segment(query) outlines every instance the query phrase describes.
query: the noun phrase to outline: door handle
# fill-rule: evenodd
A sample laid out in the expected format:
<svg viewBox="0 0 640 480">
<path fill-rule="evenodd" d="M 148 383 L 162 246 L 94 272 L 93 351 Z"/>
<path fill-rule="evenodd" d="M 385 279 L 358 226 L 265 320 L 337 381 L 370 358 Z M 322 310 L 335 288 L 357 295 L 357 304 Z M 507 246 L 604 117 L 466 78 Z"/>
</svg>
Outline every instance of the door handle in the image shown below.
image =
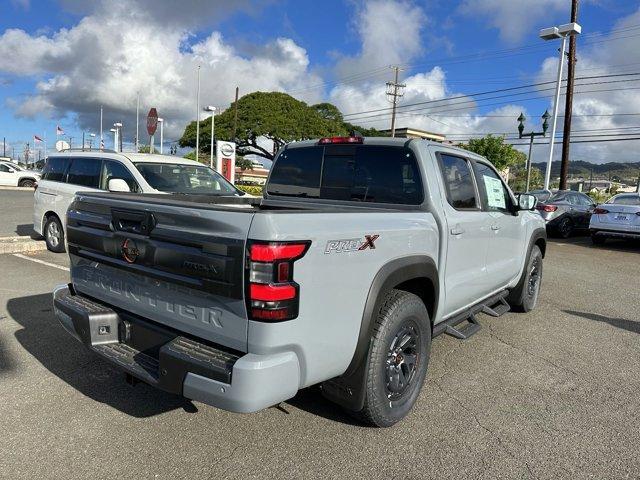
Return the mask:
<svg viewBox="0 0 640 480">
<path fill-rule="evenodd" d="M 451 228 L 450 233 L 453 235 L 461 235 L 465 232 L 464 229 L 459 226 L 454 226 L 456 227 Z"/>
<path fill-rule="evenodd" d="M 501 227 L 498 225 L 491 225 L 491 230 L 495 231 L 499 231 Z"/>
</svg>

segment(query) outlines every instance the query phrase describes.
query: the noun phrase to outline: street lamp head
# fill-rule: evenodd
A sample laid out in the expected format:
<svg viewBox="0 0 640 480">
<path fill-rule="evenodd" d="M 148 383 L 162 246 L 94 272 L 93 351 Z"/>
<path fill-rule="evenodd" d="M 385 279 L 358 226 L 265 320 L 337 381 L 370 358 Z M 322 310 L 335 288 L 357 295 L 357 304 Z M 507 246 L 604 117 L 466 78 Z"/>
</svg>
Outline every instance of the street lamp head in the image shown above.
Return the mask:
<svg viewBox="0 0 640 480">
<path fill-rule="evenodd" d="M 204 111 L 214 112 L 216 111 L 216 107 L 214 106 L 208 106 L 204 108 Z"/>
<path fill-rule="evenodd" d="M 550 117 L 550 113 L 549 115 L 548 110 L 545 110 L 544 114 L 542 116 L 543 122 L 542 127 L 544 136 L 545 135 L 548 128 L 548 120 Z"/>
<path fill-rule="evenodd" d="M 118 122 L 116 123 L 114 123 L 114 127 L 119 128 L 121 128 L 123 126 L 122 123 Z"/>
<path fill-rule="evenodd" d="M 111 130 L 110 128 L 110 131 L 115 133 L 116 131 L 117 133 L 117 129 L 116 128 L 112 128 Z"/>
<path fill-rule="evenodd" d="M 520 136 L 521 138 L 524 130 L 524 122 L 526 119 L 522 112 L 521 112 L 517 120 L 518 120 L 519 124 L 518 125 L 518 129 Z"/>
<path fill-rule="evenodd" d="M 577 35 L 581 33 L 581 27 L 582 26 L 577 23 L 573 22 L 571 23 L 565 24 L 558 27 L 558 33 L 563 36 Z"/>
<path fill-rule="evenodd" d="M 163 123 L 164 121 L 164 119 L 163 118 L 159 118 L 156 120 L 160 123 Z"/>
<path fill-rule="evenodd" d="M 96 137 L 96 134 L 94 133 L 90 133 L 89 136 L 92 137 Z"/>
<path fill-rule="evenodd" d="M 540 30 L 539 35 L 543 40 L 551 40 L 560 38 L 563 36 L 559 33 L 559 29 L 556 27 L 549 27 L 551 28 L 547 28 Z"/>
</svg>

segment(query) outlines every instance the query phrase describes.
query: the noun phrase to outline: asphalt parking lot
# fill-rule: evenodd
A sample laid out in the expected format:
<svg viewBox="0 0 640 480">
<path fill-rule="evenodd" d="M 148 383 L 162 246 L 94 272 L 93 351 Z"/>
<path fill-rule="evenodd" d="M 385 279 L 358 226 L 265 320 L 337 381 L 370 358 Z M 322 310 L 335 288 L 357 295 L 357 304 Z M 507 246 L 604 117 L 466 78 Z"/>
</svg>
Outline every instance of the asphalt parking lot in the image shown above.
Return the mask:
<svg viewBox="0 0 640 480">
<path fill-rule="evenodd" d="M 434 343 L 427 382 L 414 412 L 395 428 L 382 430 L 363 427 L 321 397 L 316 389 L 308 389 L 281 406 L 250 415 L 236 415 L 160 392 L 143 384 L 131 387 L 124 382 L 123 374 L 88 352 L 59 327 L 52 314 L 50 290 L 57 284 L 67 282 L 67 256 L 47 253 L 0 256 L 0 399 L 0 478 L 348 478 L 639 478 L 640 464 L 637 453 L 640 442 L 640 332 L 638 287 L 640 246 L 616 241 L 594 248 L 585 236 L 565 241 L 553 241 L 548 247 L 541 300 L 537 309 L 529 314 L 509 313 L 500 318 L 480 317 L 483 329 L 466 342 L 441 335 Z"/>
</svg>

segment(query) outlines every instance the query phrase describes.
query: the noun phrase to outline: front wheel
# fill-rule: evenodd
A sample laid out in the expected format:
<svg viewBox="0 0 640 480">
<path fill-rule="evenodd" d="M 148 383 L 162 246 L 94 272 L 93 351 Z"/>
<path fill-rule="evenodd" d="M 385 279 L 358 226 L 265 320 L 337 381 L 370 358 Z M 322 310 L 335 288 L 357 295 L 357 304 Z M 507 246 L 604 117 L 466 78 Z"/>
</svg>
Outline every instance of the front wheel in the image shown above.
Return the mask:
<svg viewBox="0 0 640 480">
<path fill-rule="evenodd" d="M 375 324 L 368 360 L 368 367 L 365 380 L 365 400 L 363 409 L 358 413 L 359 417 L 368 424 L 379 427 L 389 427 L 401 420 L 410 412 L 416 401 L 425 379 L 429 360 L 431 343 L 431 325 L 426 307 L 418 296 L 404 291 L 393 290 L 386 295 Z"/>
<path fill-rule="evenodd" d="M 35 186 L 35 181 L 31 179 L 24 179 L 19 182 L 19 187 L 32 188 Z"/>
<path fill-rule="evenodd" d="M 47 248 L 49 250 L 56 253 L 65 253 L 65 248 L 64 231 L 61 223 L 57 216 L 51 215 L 47 220 L 44 227 L 44 235 Z"/>
<path fill-rule="evenodd" d="M 532 248 L 520 281 L 516 287 L 511 291 L 507 300 L 513 310 L 523 312 L 528 312 L 534 309 L 537 303 L 542 280 L 543 264 L 542 252 L 538 246 L 534 245 Z"/>
</svg>

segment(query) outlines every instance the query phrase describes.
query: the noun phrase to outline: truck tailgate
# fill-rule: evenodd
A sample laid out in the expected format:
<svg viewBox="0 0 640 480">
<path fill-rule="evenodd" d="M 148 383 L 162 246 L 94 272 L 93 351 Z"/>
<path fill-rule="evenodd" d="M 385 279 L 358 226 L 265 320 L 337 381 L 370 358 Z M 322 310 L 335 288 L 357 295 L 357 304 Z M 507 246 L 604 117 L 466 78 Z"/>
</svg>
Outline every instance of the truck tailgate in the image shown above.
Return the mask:
<svg viewBox="0 0 640 480">
<path fill-rule="evenodd" d="M 222 208 L 186 208 L 168 198 L 166 204 L 140 196 L 133 200 L 123 196 L 98 195 L 79 195 L 69 209 L 67 216 L 67 237 L 71 263 L 72 283 L 77 291 L 107 304 L 173 328 L 243 352 L 247 351 L 247 332 L 248 326 L 243 285 L 245 244 L 254 213 L 250 205 Z"/>
</svg>

